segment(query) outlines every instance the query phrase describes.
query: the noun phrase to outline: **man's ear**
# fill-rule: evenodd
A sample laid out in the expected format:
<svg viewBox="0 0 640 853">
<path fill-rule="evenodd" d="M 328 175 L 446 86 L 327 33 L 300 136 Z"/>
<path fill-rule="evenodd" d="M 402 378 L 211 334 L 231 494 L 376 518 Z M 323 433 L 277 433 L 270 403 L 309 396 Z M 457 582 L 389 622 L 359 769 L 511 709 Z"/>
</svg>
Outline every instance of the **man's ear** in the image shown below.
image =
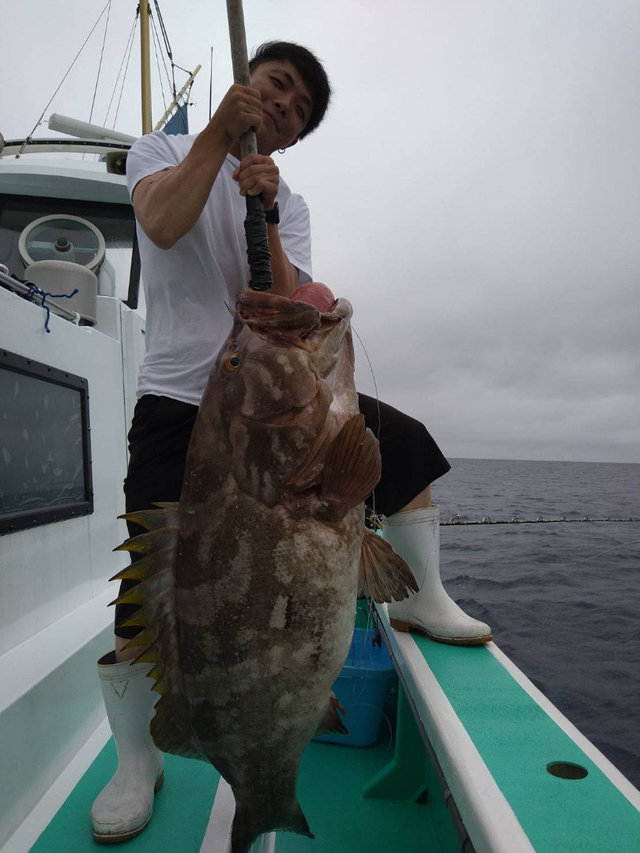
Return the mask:
<svg viewBox="0 0 640 853">
<path fill-rule="evenodd" d="M 299 140 L 299 137 L 297 137 L 293 142 L 289 143 L 286 147 L 287 148 L 294 147 L 292 146 L 296 145 Z"/>
</svg>

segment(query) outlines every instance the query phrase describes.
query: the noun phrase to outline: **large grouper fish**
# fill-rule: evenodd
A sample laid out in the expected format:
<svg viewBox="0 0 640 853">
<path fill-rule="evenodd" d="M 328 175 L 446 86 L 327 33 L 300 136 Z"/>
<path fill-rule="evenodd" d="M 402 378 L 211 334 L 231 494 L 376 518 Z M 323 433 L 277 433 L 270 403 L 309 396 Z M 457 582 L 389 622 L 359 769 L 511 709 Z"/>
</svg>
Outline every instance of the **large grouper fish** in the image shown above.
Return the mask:
<svg viewBox="0 0 640 853">
<path fill-rule="evenodd" d="M 231 853 L 246 853 L 256 836 L 275 829 L 290 830 L 313 837 L 295 794 L 299 765 L 304 749 L 317 732 L 346 731 L 339 712 L 343 711 L 331 689 L 349 650 L 358 595 L 382 601 L 400 600 L 417 587 L 409 568 L 382 539 L 364 528 L 363 501 L 377 483 L 381 469 L 378 443 L 359 412 L 355 387 L 350 303 L 334 298 L 326 286 L 315 283 L 300 288 L 294 299 L 246 289 L 237 300 L 233 328 L 217 359 L 201 403 L 191 439 L 180 502 L 125 516 L 148 530 L 119 547 L 139 554 L 139 559 L 115 577 L 141 581 L 117 600 L 142 606 L 127 623 L 144 628 L 130 644 L 149 646 L 139 660 L 153 662 L 154 689 L 160 693 L 150 731 L 162 751 L 209 760 L 230 784 L 236 800 Z"/>
</svg>

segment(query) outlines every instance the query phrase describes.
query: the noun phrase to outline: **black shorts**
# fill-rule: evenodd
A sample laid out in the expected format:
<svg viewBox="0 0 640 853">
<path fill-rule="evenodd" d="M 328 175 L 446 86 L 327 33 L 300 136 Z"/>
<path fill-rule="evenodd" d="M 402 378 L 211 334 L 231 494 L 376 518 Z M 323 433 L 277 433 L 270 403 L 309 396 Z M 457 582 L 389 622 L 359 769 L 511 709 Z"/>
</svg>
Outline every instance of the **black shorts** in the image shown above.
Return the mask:
<svg viewBox="0 0 640 853">
<path fill-rule="evenodd" d="M 188 446 L 198 407 L 166 397 L 145 395 L 137 402 L 131 427 L 128 435 L 130 459 L 124 486 L 127 512 L 148 508 L 155 502 L 179 501 Z M 366 501 L 368 508 L 378 514 L 389 516 L 398 511 L 431 483 L 449 470 L 450 465 L 423 424 L 375 398 L 359 394 L 359 406 L 367 424 L 379 441 L 382 459 L 382 476 L 374 492 Z M 116 626 L 137 609 L 134 605 L 118 605 L 116 609 Z M 115 628 L 118 636 L 131 638 L 138 632 L 138 628 Z M 134 536 L 144 531 L 139 526 L 128 521 L 129 535 Z M 132 581 L 122 581 L 121 594 L 136 583 Z"/>
<path fill-rule="evenodd" d="M 358 394 L 359 406 L 367 425 L 379 441 L 382 460 L 382 471 L 381 478 L 373 493 L 366 501 L 367 507 L 379 515 L 392 516 L 430 484 L 448 472 L 451 466 L 426 428 L 421 422 L 376 399 L 362 394 Z"/>
<path fill-rule="evenodd" d="M 163 396 L 145 395 L 137 401 L 128 438 L 130 455 L 127 475 L 124 482 L 125 504 L 127 512 L 150 508 L 156 502 L 171 502 L 179 500 L 184 474 L 188 446 L 198 407 Z M 132 639 L 141 629 L 129 626 L 119 627 L 120 622 L 125 621 L 139 609 L 135 604 L 116 605 L 115 632 L 118 637 Z M 143 527 L 127 521 L 129 535 L 133 537 L 144 532 Z M 135 585 L 136 581 L 122 580 L 120 588 L 120 595 Z M 131 554 L 132 561 L 138 558 L 136 554 Z"/>
</svg>

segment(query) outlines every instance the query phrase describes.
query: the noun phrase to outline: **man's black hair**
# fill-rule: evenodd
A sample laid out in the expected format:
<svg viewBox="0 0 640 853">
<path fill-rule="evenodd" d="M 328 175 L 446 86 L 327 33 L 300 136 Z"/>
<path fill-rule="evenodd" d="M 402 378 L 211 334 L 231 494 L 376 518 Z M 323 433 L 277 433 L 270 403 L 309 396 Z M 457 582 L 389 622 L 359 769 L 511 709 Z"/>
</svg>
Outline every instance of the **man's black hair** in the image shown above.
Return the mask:
<svg viewBox="0 0 640 853">
<path fill-rule="evenodd" d="M 295 43 L 279 41 L 271 41 L 263 44 L 258 47 L 249 63 L 249 68 L 251 73 L 260 65 L 267 61 L 289 61 L 297 70 L 310 92 L 312 101 L 312 110 L 307 124 L 299 136 L 300 140 L 317 128 L 324 116 L 328 107 L 331 95 L 331 87 L 326 73 L 321 63 L 311 51 Z"/>
</svg>

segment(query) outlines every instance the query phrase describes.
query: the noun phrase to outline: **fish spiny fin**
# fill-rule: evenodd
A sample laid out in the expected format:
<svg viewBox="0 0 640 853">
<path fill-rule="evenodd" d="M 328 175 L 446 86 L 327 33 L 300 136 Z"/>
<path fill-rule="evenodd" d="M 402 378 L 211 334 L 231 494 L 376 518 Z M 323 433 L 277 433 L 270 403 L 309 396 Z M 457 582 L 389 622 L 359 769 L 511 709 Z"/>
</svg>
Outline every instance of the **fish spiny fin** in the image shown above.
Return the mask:
<svg viewBox="0 0 640 853">
<path fill-rule="evenodd" d="M 156 552 L 151 552 L 132 563 L 113 576 L 110 580 L 116 580 L 131 579 L 141 581 L 159 572 L 172 568 L 175 554 L 175 541 L 171 540 L 169 545 Z M 177 535 L 177 530 L 173 532 Z"/>
<path fill-rule="evenodd" d="M 158 664 L 158 653 L 155 644 L 151 644 L 145 648 L 145 650 L 134 659 L 134 663 L 141 663 L 145 662 L 154 664 L 154 669 Z"/>
<path fill-rule="evenodd" d="M 371 531 L 367 530 L 364 535 L 362 544 L 358 583 L 359 590 L 358 597 L 367 597 L 379 603 L 404 600 L 411 591 L 418 592 L 418 585 L 412 572 L 406 563 L 385 540 Z"/>
<path fill-rule="evenodd" d="M 145 615 L 140 608 L 131 616 L 126 619 L 119 622 L 117 627 L 128 627 L 145 628 L 149 627 L 148 621 Z"/>
<path fill-rule="evenodd" d="M 378 443 L 373 434 L 365 425 L 364 417 L 359 413 L 351 417 L 343 426 L 332 443 L 327 454 L 319 497 L 325 508 L 319 515 L 332 519 L 339 519 L 360 503 L 372 492 L 380 477 L 381 471 L 381 461 Z"/>
<path fill-rule="evenodd" d="M 139 632 L 138 632 L 134 638 L 128 641 L 124 647 L 124 650 L 128 650 L 140 646 L 150 646 L 153 642 L 153 637 L 151 633 L 148 629 L 144 628 Z"/>
<path fill-rule="evenodd" d="M 146 577 L 147 573 L 148 564 L 144 564 L 147 558 L 143 558 L 130 564 L 108 580 L 112 581 L 128 579 L 140 581 Z"/>
<path fill-rule="evenodd" d="M 142 607 L 144 603 L 143 594 L 139 583 L 125 593 L 120 595 L 107 606 L 127 604 L 133 604 Z"/>
<path fill-rule="evenodd" d="M 118 551 L 125 551 L 134 552 L 142 554 L 148 554 L 160 551 L 168 547 L 174 547 L 177 541 L 177 526 L 163 528 L 159 528 L 128 539 L 113 550 Z"/>
<path fill-rule="evenodd" d="M 329 698 L 324 714 L 319 724 L 316 736 L 330 733 L 335 734 L 337 733 L 347 735 L 350 733 L 342 721 L 340 714 L 346 714 L 345 710 L 335 694 L 331 692 Z"/>
<path fill-rule="evenodd" d="M 131 603 L 139 605 L 139 609 L 119 625 L 143 628 L 128 644 L 132 647 L 143 646 L 143 650 L 135 661 L 152 663 L 148 675 L 154 682 L 152 689 L 160 695 L 151 724 L 151 732 L 157 747 L 162 750 L 189 757 L 203 758 L 201 752 L 194 746 L 187 705 L 184 696 L 177 638 L 174 604 L 174 574 L 178 551 L 177 504 L 160 504 L 158 509 L 127 514 L 127 519 L 148 528 L 148 532 L 127 541 L 119 549 L 145 554 L 138 560 L 117 574 L 114 579 L 132 578 L 140 583 L 116 599 L 116 603 Z M 163 520 L 170 523 L 167 527 L 158 526 Z"/>
<path fill-rule="evenodd" d="M 153 530 L 161 528 L 177 526 L 178 522 L 178 509 L 179 503 L 159 503 L 153 504 L 157 509 L 149 509 L 123 514 L 120 518 L 137 524 L 147 530 Z"/>
</svg>

